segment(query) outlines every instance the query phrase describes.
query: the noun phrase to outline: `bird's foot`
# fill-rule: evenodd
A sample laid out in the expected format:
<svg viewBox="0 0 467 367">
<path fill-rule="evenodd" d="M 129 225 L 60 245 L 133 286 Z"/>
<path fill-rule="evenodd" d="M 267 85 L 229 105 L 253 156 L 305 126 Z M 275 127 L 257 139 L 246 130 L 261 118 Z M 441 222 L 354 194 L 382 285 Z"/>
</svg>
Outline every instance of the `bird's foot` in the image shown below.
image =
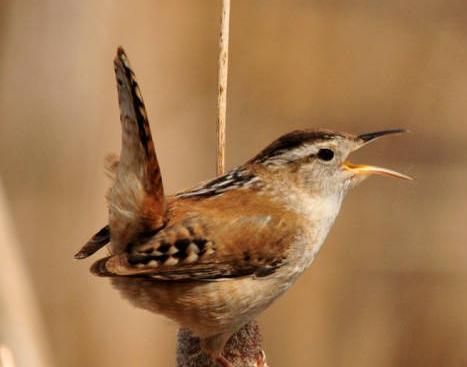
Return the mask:
<svg viewBox="0 0 467 367">
<path fill-rule="evenodd" d="M 255 367 L 268 367 L 267 363 L 266 362 L 266 357 L 264 351 L 261 351 L 261 352 L 256 359 L 256 363 Z M 216 358 L 216 360 L 217 364 L 221 367 L 234 367 L 232 363 L 227 359 L 223 356 L 221 355 Z"/>
<path fill-rule="evenodd" d="M 268 367 L 266 360 L 266 356 L 264 351 L 261 351 L 256 360 L 256 367 Z"/>
<path fill-rule="evenodd" d="M 234 367 L 233 364 L 224 357 L 221 355 L 216 358 L 216 361 L 219 366 L 220 367 Z"/>
</svg>

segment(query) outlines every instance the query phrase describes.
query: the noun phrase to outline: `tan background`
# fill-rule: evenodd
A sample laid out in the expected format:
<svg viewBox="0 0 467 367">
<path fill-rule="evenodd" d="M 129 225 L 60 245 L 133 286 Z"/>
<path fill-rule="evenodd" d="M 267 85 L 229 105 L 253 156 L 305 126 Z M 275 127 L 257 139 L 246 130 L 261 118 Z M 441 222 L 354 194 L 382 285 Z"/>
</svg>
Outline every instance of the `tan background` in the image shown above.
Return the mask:
<svg viewBox="0 0 467 367">
<path fill-rule="evenodd" d="M 374 367 L 400 366 L 467 366 L 467 225 L 466 221 L 467 137 L 467 3 L 455 0 L 397 1 L 324 1 L 234 0 L 232 11 L 227 166 L 240 164 L 280 134 L 298 127 L 324 127 L 359 133 L 392 127 L 410 128 L 414 134 L 388 139 L 359 152 L 353 160 L 384 165 L 416 176 L 414 184 L 379 178 L 368 181 L 349 196 L 319 258 L 292 289 L 260 318 L 270 366 Z M 104 194 L 108 185 L 101 166 L 106 153 L 119 150 L 120 131 L 112 62 L 117 45 L 124 45 L 136 71 L 149 112 L 167 191 L 172 193 L 214 175 L 216 66 L 219 1 L 114 1 L 4 1 L 0 3 L 0 173 L 12 218 L 37 299 L 56 367 L 95 366 L 174 366 L 174 325 L 157 316 L 130 307 L 105 280 L 94 278 L 86 271 L 92 260 L 76 263 L 71 256 L 106 219 Z"/>
</svg>

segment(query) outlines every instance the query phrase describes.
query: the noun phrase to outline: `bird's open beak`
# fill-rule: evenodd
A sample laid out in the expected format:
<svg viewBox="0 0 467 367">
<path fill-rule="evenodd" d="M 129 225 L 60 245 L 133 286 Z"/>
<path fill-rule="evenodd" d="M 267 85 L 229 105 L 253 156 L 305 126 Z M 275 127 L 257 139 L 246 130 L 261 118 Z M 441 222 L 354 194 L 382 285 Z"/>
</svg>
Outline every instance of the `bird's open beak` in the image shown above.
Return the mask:
<svg viewBox="0 0 467 367">
<path fill-rule="evenodd" d="M 344 170 L 348 170 L 357 175 L 370 175 L 374 174 L 394 177 L 408 180 L 412 180 L 412 178 L 408 176 L 398 172 L 388 169 L 380 167 L 375 166 L 358 164 L 354 164 L 348 161 L 345 161 L 342 166 Z M 383 136 L 391 134 L 398 134 L 407 132 L 407 130 L 399 129 L 395 129 L 393 130 L 388 130 L 364 134 L 358 136 L 358 140 L 361 142 L 357 149 Z"/>
</svg>

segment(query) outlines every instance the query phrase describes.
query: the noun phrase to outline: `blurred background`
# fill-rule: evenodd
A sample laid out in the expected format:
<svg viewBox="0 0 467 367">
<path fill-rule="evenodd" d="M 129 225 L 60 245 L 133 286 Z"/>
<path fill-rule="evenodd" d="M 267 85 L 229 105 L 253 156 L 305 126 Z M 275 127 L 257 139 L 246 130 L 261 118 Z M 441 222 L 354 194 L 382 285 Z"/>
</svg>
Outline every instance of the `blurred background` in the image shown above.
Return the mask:
<svg viewBox="0 0 467 367">
<path fill-rule="evenodd" d="M 363 366 L 467 366 L 467 199 L 467 2 L 454 0 L 397 1 L 235 0 L 232 5 L 227 127 L 227 167 L 233 167 L 244 162 L 279 135 L 296 128 L 321 127 L 359 133 L 395 127 L 408 128 L 413 134 L 385 139 L 356 153 L 353 161 L 386 166 L 414 176 L 417 181 L 409 183 L 377 177 L 367 181 L 350 194 L 321 254 L 295 286 L 259 318 L 270 366 Z M 105 194 L 108 182 L 103 172 L 104 155 L 120 150 L 120 126 L 112 61 L 118 44 L 124 46 L 136 72 L 148 110 L 167 192 L 173 193 L 215 175 L 215 138 L 217 59 L 220 1 L 148 1 L 26 1 L 0 0 L 0 178 L 4 192 L 0 217 L 11 235 L 1 237 L 0 248 L 17 260 L 2 276 L 11 289 L 2 296 L 12 310 L 23 301 L 33 310 L 30 324 L 20 317 L 13 325 L 1 303 L 0 343 L 10 343 L 19 367 L 36 365 L 23 362 L 38 350 L 37 366 L 71 367 L 84 366 L 174 366 L 176 326 L 161 317 L 132 307 L 113 290 L 107 280 L 92 277 L 87 269 L 95 258 L 77 263 L 72 256 L 106 220 Z M 33 347 L 10 337 L 18 329 L 34 328 Z M 10 291 L 24 286 L 31 290 L 26 298 L 17 298 Z M 0 266 L 6 269 L 7 257 L 1 257 Z"/>
</svg>

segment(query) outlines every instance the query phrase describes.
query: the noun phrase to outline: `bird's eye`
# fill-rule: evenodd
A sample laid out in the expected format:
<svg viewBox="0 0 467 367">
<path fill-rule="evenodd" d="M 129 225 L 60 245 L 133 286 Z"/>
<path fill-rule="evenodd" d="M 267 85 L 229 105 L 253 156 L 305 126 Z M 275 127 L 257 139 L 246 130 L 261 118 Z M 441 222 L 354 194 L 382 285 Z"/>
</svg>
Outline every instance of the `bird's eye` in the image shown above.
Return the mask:
<svg viewBox="0 0 467 367">
<path fill-rule="evenodd" d="M 334 153 L 332 150 L 323 148 L 318 151 L 317 155 L 320 160 L 327 161 L 331 161 L 334 157 Z"/>
</svg>

